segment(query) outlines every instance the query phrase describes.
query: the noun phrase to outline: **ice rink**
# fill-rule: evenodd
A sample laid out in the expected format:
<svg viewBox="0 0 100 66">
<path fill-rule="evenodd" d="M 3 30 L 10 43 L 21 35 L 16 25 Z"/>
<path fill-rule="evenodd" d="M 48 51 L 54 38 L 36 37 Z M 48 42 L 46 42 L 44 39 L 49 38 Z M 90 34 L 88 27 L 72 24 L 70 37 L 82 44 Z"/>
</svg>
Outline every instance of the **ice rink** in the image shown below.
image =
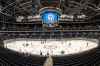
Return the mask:
<svg viewBox="0 0 100 66">
<path fill-rule="evenodd" d="M 97 47 L 98 45 L 98 41 L 93 39 L 88 39 L 90 40 L 86 39 L 64 39 L 58 40 L 60 39 L 56 40 L 58 39 L 52 39 L 40 40 L 26 39 L 22 39 L 22 40 L 20 39 L 16 40 L 12 39 L 14 40 L 5 40 L 4 43 L 4 47 L 9 49 L 15 51 L 22 53 L 26 53 L 34 55 L 47 56 L 49 55 L 54 56 L 62 56 L 72 54 L 74 54 L 90 50 Z"/>
</svg>

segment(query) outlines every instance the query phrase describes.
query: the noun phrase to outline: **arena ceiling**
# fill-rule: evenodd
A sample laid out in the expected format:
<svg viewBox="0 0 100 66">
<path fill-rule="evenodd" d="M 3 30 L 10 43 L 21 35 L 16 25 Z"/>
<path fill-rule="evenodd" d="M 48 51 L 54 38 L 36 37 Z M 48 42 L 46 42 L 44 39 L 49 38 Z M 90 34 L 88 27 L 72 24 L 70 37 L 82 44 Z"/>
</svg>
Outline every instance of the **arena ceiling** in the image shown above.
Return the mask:
<svg viewBox="0 0 100 66">
<path fill-rule="evenodd" d="M 96 15 L 100 14 L 99 12 L 100 10 L 100 1 L 98 0 L 61 0 L 60 4 L 60 8 L 61 8 L 63 14 L 82 14 L 82 13 L 90 17 Z M 38 14 L 38 11 L 41 5 L 41 1 L 40 3 L 41 0 L 16 0 L 16 15 L 26 15 L 24 16 L 30 15 L 34 15 Z"/>
<path fill-rule="evenodd" d="M 1 6 L 1 13 L 5 15 L 6 16 L 16 16 L 14 17 L 23 16 L 35 16 L 39 14 L 39 9 L 41 9 L 42 3 L 41 5 L 41 1 L 46 1 L 44 0 L 15 0 L 17 1 L 13 0 L 11 0 L 5 1 L 7 0 L 2 0 L 0 1 L 1 5 L 0 8 Z M 81 15 L 82 14 L 86 16 L 86 18 L 90 18 L 96 16 L 96 15 L 100 15 L 100 1 L 98 0 L 61 0 L 59 4 L 60 6 L 60 8 L 62 12 L 62 14 L 72 15 L 76 16 L 74 15 Z M 59 0 L 54 0 L 57 1 Z"/>
</svg>

